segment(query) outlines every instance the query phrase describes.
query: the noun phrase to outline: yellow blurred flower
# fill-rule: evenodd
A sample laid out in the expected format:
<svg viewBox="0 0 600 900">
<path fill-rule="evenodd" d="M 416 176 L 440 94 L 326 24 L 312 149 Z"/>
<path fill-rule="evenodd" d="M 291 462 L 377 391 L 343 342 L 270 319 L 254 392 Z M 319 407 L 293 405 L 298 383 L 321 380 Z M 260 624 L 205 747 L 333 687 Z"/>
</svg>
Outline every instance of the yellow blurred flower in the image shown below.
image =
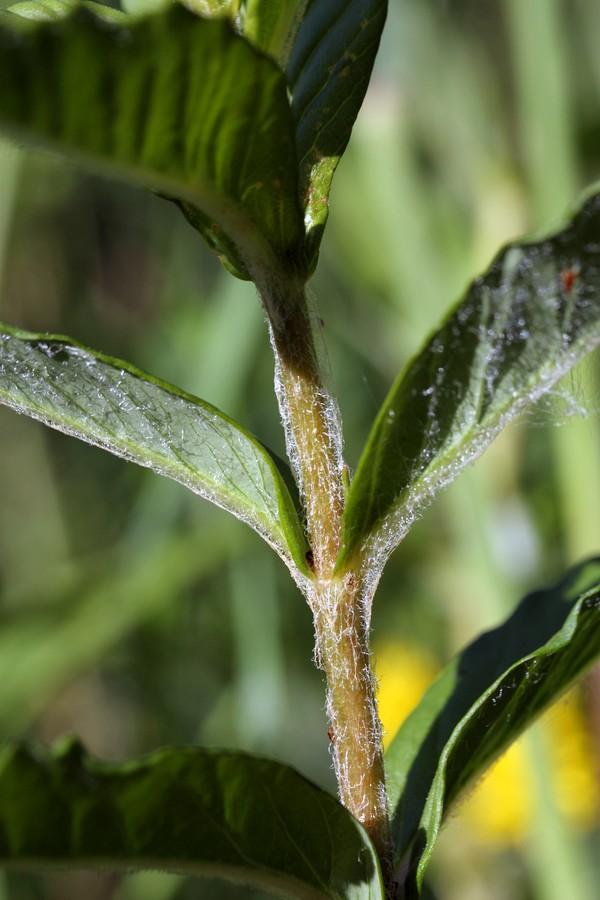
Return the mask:
<svg viewBox="0 0 600 900">
<path fill-rule="evenodd" d="M 542 718 L 542 744 L 547 755 L 552 790 L 557 806 L 572 826 L 585 830 L 593 828 L 600 820 L 600 786 L 595 765 L 593 742 L 584 712 L 581 690 L 575 687 L 560 703 L 552 707 Z M 536 804 L 531 769 L 532 762 L 522 741 L 517 741 L 488 772 L 474 791 L 463 804 L 459 813 L 461 821 L 477 832 L 481 839 L 496 844 L 517 844 L 527 837 L 534 825 Z"/>
<path fill-rule="evenodd" d="M 593 828 L 600 820 L 600 781 L 592 734 L 586 718 L 583 692 L 578 688 L 573 688 L 566 696 L 564 701 L 551 708 L 542 721 L 547 721 L 546 740 L 549 758 L 552 766 L 552 778 L 558 806 L 568 819 L 583 828 Z"/>
<path fill-rule="evenodd" d="M 552 787 L 557 805 L 573 826 L 590 830 L 600 822 L 600 782 L 596 765 L 592 736 L 586 719 L 581 689 L 575 688 L 542 717 L 543 728 L 542 735 L 548 758 Z M 460 821 L 481 841 L 500 846 L 514 845 L 523 841 L 533 827 L 536 807 L 530 758 L 523 742 L 517 741 L 487 772 L 462 804 L 459 811 Z M 438 671 L 437 663 L 426 650 L 400 642 L 389 642 L 379 646 L 374 653 L 379 681 L 379 710 L 385 731 L 384 746 L 388 746 L 400 725 L 417 704 Z"/>
<path fill-rule="evenodd" d="M 519 844 L 526 838 L 534 824 L 534 807 L 531 794 L 531 782 L 527 754 L 521 741 L 516 741 L 506 752 L 486 773 L 463 802 L 458 813 L 459 820 L 474 833 L 480 842 L 506 846 Z"/>
<path fill-rule="evenodd" d="M 384 749 L 388 746 L 401 724 L 417 705 L 424 693 L 439 671 L 439 666 L 433 656 L 423 648 L 398 641 L 384 643 L 375 649 L 375 666 L 379 684 L 378 701 L 379 713 L 384 729 Z"/>
</svg>

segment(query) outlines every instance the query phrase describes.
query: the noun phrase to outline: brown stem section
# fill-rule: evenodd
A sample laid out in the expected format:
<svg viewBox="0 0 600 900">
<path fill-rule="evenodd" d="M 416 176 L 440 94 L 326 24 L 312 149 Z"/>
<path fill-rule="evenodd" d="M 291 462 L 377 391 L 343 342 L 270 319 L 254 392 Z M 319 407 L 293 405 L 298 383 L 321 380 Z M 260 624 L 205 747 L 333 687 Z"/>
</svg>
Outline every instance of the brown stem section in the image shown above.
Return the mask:
<svg viewBox="0 0 600 900">
<path fill-rule="evenodd" d="M 344 501 L 341 427 L 337 405 L 324 386 L 314 340 L 310 313 L 304 288 L 300 287 L 285 292 L 285 302 L 281 302 L 277 294 L 266 304 L 276 362 L 276 383 L 278 399 L 285 430 L 288 455 L 297 479 L 305 511 L 309 542 L 313 553 L 313 570 L 317 578 L 331 577 L 340 546 L 340 527 Z"/>
<path fill-rule="evenodd" d="M 381 741 L 381 726 L 378 714 L 369 648 L 369 638 L 362 614 L 362 606 L 356 576 L 348 573 L 343 579 L 316 586 L 314 603 L 318 661 L 325 671 L 327 680 L 327 712 L 330 724 L 329 734 L 341 801 L 366 828 L 378 852 L 388 897 L 394 897 L 392 849 Z"/>
<path fill-rule="evenodd" d="M 342 802 L 366 828 L 379 854 L 388 897 L 394 897 L 391 840 L 381 746 L 381 728 L 378 716 L 369 649 L 369 639 L 359 573 L 351 571 L 334 577 L 334 568 L 340 547 L 342 514 L 344 505 L 344 469 L 340 420 L 337 405 L 325 387 L 314 342 L 311 315 L 303 286 L 282 289 L 271 282 L 260 293 L 268 315 L 276 363 L 276 389 L 285 430 L 288 454 L 298 482 L 306 517 L 307 530 L 312 552 L 313 577 L 306 593 L 315 619 L 317 664 L 325 671 L 327 682 L 327 709 L 334 762 Z"/>
</svg>

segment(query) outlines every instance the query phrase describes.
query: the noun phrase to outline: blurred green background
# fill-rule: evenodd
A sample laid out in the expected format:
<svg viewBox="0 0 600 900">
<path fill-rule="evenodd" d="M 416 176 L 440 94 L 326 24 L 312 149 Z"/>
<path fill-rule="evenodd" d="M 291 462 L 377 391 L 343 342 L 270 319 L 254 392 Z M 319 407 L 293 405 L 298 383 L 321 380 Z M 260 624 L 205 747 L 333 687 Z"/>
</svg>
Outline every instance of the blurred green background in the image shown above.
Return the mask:
<svg viewBox="0 0 600 900">
<path fill-rule="evenodd" d="M 47 742 L 65 732 L 78 732 L 93 753 L 118 760 L 173 742 L 249 749 L 285 760 L 333 791 L 321 674 L 312 666 L 313 634 L 308 611 L 283 566 L 253 532 L 175 484 L 0 408 L 0 739 L 22 733 Z M 393 0 L 374 80 L 333 186 L 331 212 L 314 287 L 346 427 L 349 463 L 355 465 L 374 415 L 395 375 L 448 308 L 507 239 L 556 226 L 584 186 L 600 176 L 600 3 L 588 0 Z M 174 207 L 151 195 L 86 175 L 60 159 L 0 145 L 0 319 L 30 330 L 59 332 L 134 364 L 215 404 L 283 455 L 266 330 L 252 286 L 233 280 L 217 263 Z M 528 589 L 554 580 L 572 563 L 600 551 L 600 380 L 596 355 L 499 441 L 426 512 L 388 566 L 374 609 L 374 640 L 388 731 L 440 664 L 475 634 L 501 620 Z M 440 900 L 594 900 L 600 895 L 600 672 L 596 672 L 528 736 L 492 793 L 477 806 L 478 791 L 446 826 L 429 881 Z M 221 900 L 260 895 L 226 885 L 162 875 L 32 875 L 0 874 L 0 900 L 100 900 Z"/>
</svg>

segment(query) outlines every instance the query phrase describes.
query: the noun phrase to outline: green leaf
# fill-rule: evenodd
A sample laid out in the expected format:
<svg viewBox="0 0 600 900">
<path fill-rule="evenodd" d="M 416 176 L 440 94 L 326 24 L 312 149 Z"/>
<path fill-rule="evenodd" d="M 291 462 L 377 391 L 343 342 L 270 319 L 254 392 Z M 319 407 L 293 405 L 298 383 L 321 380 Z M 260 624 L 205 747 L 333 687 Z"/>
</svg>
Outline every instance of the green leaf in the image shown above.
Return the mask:
<svg viewBox="0 0 600 900">
<path fill-rule="evenodd" d="M 467 785 L 480 776 L 492 761 L 600 655 L 600 558 L 579 565 L 554 587 L 528 595 L 504 624 L 480 637 L 450 663 L 403 725 L 386 753 L 386 766 L 393 816 L 393 828 L 400 860 L 410 857 L 408 898 L 418 896 L 421 882 L 444 816 Z"/>
<path fill-rule="evenodd" d="M 309 0 L 280 0 L 276 4 L 271 0 L 246 0 L 243 24 L 243 33 L 253 44 L 272 57 L 281 67 L 285 68 L 294 37 L 300 24 Z"/>
<path fill-rule="evenodd" d="M 244 0 L 177 0 L 193 12 L 199 15 L 210 17 L 222 15 L 227 15 L 233 21 L 239 13 L 240 7 Z M 142 2 L 147 2 L 147 0 L 142 0 Z"/>
<path fill-rule="evenodd" d="M 7 11 L 27 19 L 41 21 L 56 20 L 61 19 L 73 12 L 79 7 L 85 8 L 101 19 L 110 23 L 125 24 L 128 17 L 122 12 L 94 0 L 44 0 L 22 0 L 7 7 Z"/>
<path fill-rule="evenodd" d="M 365 832 L 337 800 L 283 764 L 243 754 L 187 748 L 162 750 L 139 760 L 116 765 L 100 762 L 86 755 L 78 743 L 69 740 L 48 753 L 18 743 L 5 746 L 0 755 L 0 864 L 25 867 L 74 866 L 81 868 L 161 869 L 195 875 L 218 876 L 259 887 L 279 897 L 315 900 L 384 900 L 375 852 Z"/>
<path fill-rule="evenodd" d="M 452 481 L 465 465 L 478 457 L 507 423 L 527 406 L 546 392 L 600 341 L 600 193 L 588 199 L 565 229 L 539 242 L 514 243 L 501 251 L 485 275 L 475 280 L 462 301 L 395 382 L 378 415 L 363 452 L 349 493 L 343 526 L 343 546 L 338 567 L 359 552 L 375 566 L 381 565 L 437 490 Z"/>
<path fill-rule="evenodd" d="M 170 0 L 121 0 L 121 6 L 126 14 L 135 15 L 141 15 L 156 12 L 170 4 Z"/>
<path fill-rule="evenodd" d="M 294 42 L 286 70 L 292 95 L 292 111 L 296 124 L 296 138 L 300 171 L 300 189 L 305 215 L 305 226 L 308 238 L 308 266 L 314 268 L 328 213 L 329 192 L 334 172 L 345 149 L 368 86 L 387 11 L 387 0 L 311 0 Z"/>
<path fill-rule="evenodd" d="M 236 33 L 226 18 L 201 19 L 176 4 L 162 13 L 141 19 L 130 19 L 123 25 L 110 24 L 82 8 L 58 21 L 33 22 L 8 12 L 0 13 L 0 126 L 18 139 L 37 142 L 79 158 L 89 166 L 127 181 L 140 183 L 178 201 L 182 209 L 237 275 L 247 278 L 258 262 L 276 272 L 297 271 L 303 254 L 304 231 L 299 196 L 294 130 L 287 95 L 286 78 L 277 66 Z"/>
<path fill-rule="evenodd" d="M 258 440 L 214 407 L 140 371 L 126 363 L 91 351 L 64 337 L 26 333 L 0 324 L 0 402 L 78 438 L 174 479 L 249 524 L 277 551 L 298 581 L 308 572 L 305 557 L 307 546 L 294 504 L 274 459 Z"/>
<path fill-rule="evenodd" d="M 28 19 L 41 20 L 59 19 L 63 18 L 75 9 L 79 5 L 78 0 L 21 0 L 6 7 L 7 11 Z"/>
</svg>

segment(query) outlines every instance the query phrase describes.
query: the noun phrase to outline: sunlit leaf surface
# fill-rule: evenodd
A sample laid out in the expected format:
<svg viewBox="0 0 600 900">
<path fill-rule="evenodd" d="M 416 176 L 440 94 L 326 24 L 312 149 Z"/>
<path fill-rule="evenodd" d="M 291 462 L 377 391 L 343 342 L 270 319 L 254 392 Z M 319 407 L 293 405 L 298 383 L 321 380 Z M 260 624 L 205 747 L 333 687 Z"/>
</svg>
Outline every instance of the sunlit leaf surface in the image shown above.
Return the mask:
<svg viewBox="0 0 600 900">
<path fill-rule="evenodd" d="M 75 742 L 67 741 L 48 753 L 19 743 L 6 745 L 0 754 L 0 863 L 30 867 L 71 866 L 82 868 L 159 869 L 195 875 L 219 876 L 258 887 L 276 896 L 306 900 L 384 900 L 375 853 L 364 830 L 335 799 L 283 764 L 239 753 L 186 748 L 162 750 L 139 760 L 116 765 L 95 761 Z"/>
<path fill-rule="evenodd" d="M 394 812 L 393 826 L 400 858 L 410 856 L 409 897 L 418 897 L 422 878 L 445 815 L 464 788 L 478 778 L 492 761 L 600 655 L 600 558 L 577 566 L 555 587 L 528 595 L 505 623 L 474 641 L 446 668 L 399 731 L 385 755 L 391 804 Z"/>
<path fill-rule="evenodd" d="M 566 228 L 544 241 L 511 244 L 500 253 L 487 272 L 473 282 L 465 297 L 399 377 L 382 406 L 364 450 L 348 496 L 340 564 L 358 552 L 380 564 L 404 536 L 418 514 L 438 489 L 452 481 L 465 465 L 479 456 L 503 427 L 527 405 L 545 393 L 600 341 L 600 194 L 589 198 Z"/>
<path fill-rule="evenodd" d="M 58 429 L 171 478 L 244 520 L 273 546 L 296 575 L 306 569 L 304 536 L 291 496 L 272 456 L 254 437 L 214 407 L 153 378 L 123 362 L 93 352 L 62 337 L 28 334 L 0 324 L 0 402 Z"/>
<path fill-rule="evenodd" d="M 10 12 L 0 12 L 0 127 L 20 140 L 43 144 L 79 158 L 90 166 L 129 181 L 136 181 L 179 201 L 187 216 L 236 274 L 248 278 L 248 266 L 260 259 L 264 265 L 297 268 L 304 237 L 299 197 L 294 130 L 287 95 L 286 79 L 276 65 L 236 34 L 226 18 L 202 19 L 176 4 L 163 13 L 114 25 L 83 7 L 55 21 L 32 21 Z M 31 16 L 32 2 L 26 3 L 26 15 Z"/>
<path fill-rule="evenodd" d="M 104 21 L 111 23 L 126 24 L 127 16 L 121 11 L 96 0 L 49 0 L 19 0 L 19 2 L 6 4 L 8 11 L 21 17 L 39 21 L 56 20 L 63 18 L 80 7 L 88 10 Z"/>
<path fill-rule="evenodd" d="M 244 19 L 243 32 L 246 37 L 264 52 L 272 56 L 280 65 L 284 67 L 297 29 L 301 22 L 308 0 L 279 0 L 275 3 L 271 0 L 246 0 L 244 8 Z"/>
</svg>

